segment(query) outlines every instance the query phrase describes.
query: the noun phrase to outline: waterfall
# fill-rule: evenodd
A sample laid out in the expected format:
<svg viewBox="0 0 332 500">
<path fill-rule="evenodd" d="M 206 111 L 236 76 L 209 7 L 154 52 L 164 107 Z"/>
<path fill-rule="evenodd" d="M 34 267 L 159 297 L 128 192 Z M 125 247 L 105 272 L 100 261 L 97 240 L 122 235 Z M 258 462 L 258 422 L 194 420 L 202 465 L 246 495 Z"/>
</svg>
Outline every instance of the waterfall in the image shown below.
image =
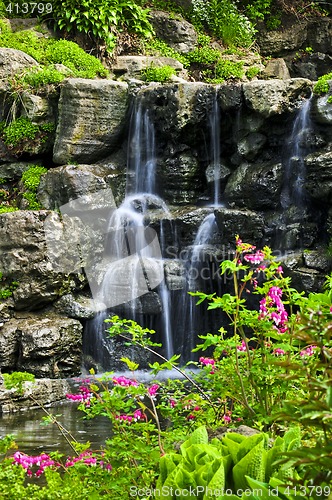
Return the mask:
<svg viewBox="0 0 332 500">
<path fill-rule="evenodd" d="M 221 151 L 220 144 L 220 111 L 218 103 L 217 95 L 217 91 L 215 90 L 211 113 L 210 112 L 209 119 L 210 141 L 210 157 L 211 159 L 210 168 L 213 179 L 213 205 L 218 206 L 220 202 L 220 167 L 221 169 L 220 160 Z"/>
<path fill-rule="evenodd" d="M 215 291 L 214 277 L 220 278 L 219 267 L 216 262 L 215 247 L 211 244 L 217 229 L 214 213 L 210 213 L 203 220 L 199 228 L 192 246 L 188 258 L 185 263 L 186 273 L 186 284 L 182 292 L 179 303 L 178 318 L 178 323 L 180 326 L 180 331 L 184 332 L 181 347 L 183 360 L 185 361 L 192 357 L 191 352 L 195 346 L 198 338 L 198 334 L 207 330 L 206 318 L 201 316 L 201 311 L 197 308 L 196 303 L 197 299 L 189 294 L 189 292 L 201 291 L 205 293 L 211 293 Z"/>
<path fill-rule="evenodd" d="M 109 311 L 109 315 L 114 312 L 129 319 L 133 319 L 144 326 L 153 327 L 153 323 L 146 324 L 144 301 L 148 296 L 153 304 L 153 315 L 161 317 L 161 339 L 164 349 L 164 354 L 169 358 L 173 355 L 172 318 L 170 294 L 165 281 L 162 254 L 163 248 L 163 218 L 171 219 L 170 213 L 164 201 L 155 194 L 156 178 L 156 163 L 155 130 L 148 111 L 144 106 L 142 100 L 138 98 L 134 104 L 131 116 L 128 141 L 126 197 L 120 206 L 112 213 L 108 222 L 107 237 L 102 265 L 103 273 L 97 296 L 98 302 L 104 305 Z M 85 329 L 93 335 L 101 347 L 105 347 L 105 314 L 97 314 Z M 154 230 L 149 227 L 150 212 L 159 211 L 161 233 L 160 242 Z M 98 349 L 91 354 L 103 367 L 110 365 L 105 359 L 112 349 L 109 345 L 103 354 L 98 353 Z"/>
<path fill-rule="evenodd" d="M 284 210 L 289 209 L 292 205 L 298 208 L 302 208 L 305 204 L 306 195 L 304 185 L 306 174 L 304 159 L 305 155 L 308 150 L 307 140 L 312 129 L 312 125 L 310 117 L 311 101 L 311 97 L 304 102 L 304 103 L 298 112 L 293 125 L 287 150 L 287 158 L 285 162 L 285 170 L 283 186 L 281 194 L 281 205 Z"/>
</svg>

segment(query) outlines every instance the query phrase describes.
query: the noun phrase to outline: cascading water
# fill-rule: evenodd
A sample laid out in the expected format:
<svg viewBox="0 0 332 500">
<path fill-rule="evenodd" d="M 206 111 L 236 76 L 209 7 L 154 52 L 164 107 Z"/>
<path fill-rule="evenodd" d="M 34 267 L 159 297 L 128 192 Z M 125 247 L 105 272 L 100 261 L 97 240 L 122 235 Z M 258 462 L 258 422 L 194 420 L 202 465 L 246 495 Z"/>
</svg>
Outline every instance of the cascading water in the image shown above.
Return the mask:
<svg viewBox="0 0 332 500">
<path fill-rule="evenodd" d="M 304 160 L 305 155 L 308 150 L 307 140 L 309 136 L 312 126 L 310 117 L 311 97 L 304 102 L 297 115 L 294 122 L 290 138 L 285 168 L 284 183 L 281 195 L 281 207 L 286 210 L 292 205 L 302 209 L 305 202 L 305 192 L 304 185 L 306 174 L 306 170 Z"/>
<path fill-rule="evenodd" d="M 106 308 L 117 313 L 151 328 L 155 325 L 151 322 L 147 325 L 144 318 L 142 302 L 150 293 L 155 303 L 154 315 L 159 304 L 159 311 L 161 330 L 161 338 L 165 355 L 170 358 L 173 354 L 173 349 L 170 296 L 164 277 L 164 264 L 162 258 L 162 234 L 159 242 L 154 231 L 145 225 L 150 211 L 157 210 L 161 215 L 160 227 L 163 228 L 162 218 L 171 219 L 169 210 L 161 198 L 155 194 L 156 160 L 154 126 L 150 119 L 148 110 L 144 108 L 142 101 L 138 100 L 134 105 L 130 125 L 128 145 L 128 162 L 126 191 L 127 195 L 120 207 L 113 212 L 109 220 L 104 256 L 104 274 L 98 292 L 98 302 L 104 304 Z M 107 347 L 105 352 L 105 344 L 110 345 L 105 338 L 105 313 L 98 313 L 94 319 L 88 324 L 86 329 L 90 334 L 94 329 L 104 353 L 89 350 L 85 353 L 92 357 L 105 368 L 110 366 L 106 359 L 113 347 Z"/>
<path fill-rule="evenodd" d="M 196 306 L 197 299 L 188 293 L 199 291 L 207 293 L 212 293 L 215 289 L 215 278 L 219 276 L 218 268 L 215 257 L 215 247 L 211 245 L 213 236 L 217 231 L 216 223 L 214 214 L 210 213 L 204 219 L 199 228 L 192 247 L 190 248 L 188 258 L 185 263 L 186 273 L 186 284 L 182 292 L 181 296 L 178 321 L 181 326 L 181 330 L 186 333 L 183 339 L 182 352 L 183 361 L 192 358 L 191 351 L 195 347 L 199 333 L 206 331 L 205 319 Z"/>
<path fill-rule="evenodd" d="M 210 142 L 210 154 L 211 162 L 210 166 L 212 167 L 213 175 L 213 205 L 218 206 L 220 202 L 220 157 L 221 153 L 220 142 L 220 111 L 217 97 L 217 93 L 215 90 L 211 113 L 210 113 L 209 117 L 209 125 L 211 141 Z"/>
<path fill-rule="evenodd" d="M 280 218 L 277 222 L 276 237 L 273 243 L 273 247 L 282 251 L 288 251 L 303 246 L 303 221 L 306 215 L 305 210 L 305 206 L 307 206 L 305 187 L 306 174 L 305 157 L 309 150 L 310 141 L 309 139 L 312 133 L 312 125 L 310 117 L 311 103 L 311 96 L 303 104 L 298 112 L 294 121 L 287 147 L 285 148 L 284 173 L 283 185 L 281 191 L 280 202 L 283 212 Z"/>
</svg>

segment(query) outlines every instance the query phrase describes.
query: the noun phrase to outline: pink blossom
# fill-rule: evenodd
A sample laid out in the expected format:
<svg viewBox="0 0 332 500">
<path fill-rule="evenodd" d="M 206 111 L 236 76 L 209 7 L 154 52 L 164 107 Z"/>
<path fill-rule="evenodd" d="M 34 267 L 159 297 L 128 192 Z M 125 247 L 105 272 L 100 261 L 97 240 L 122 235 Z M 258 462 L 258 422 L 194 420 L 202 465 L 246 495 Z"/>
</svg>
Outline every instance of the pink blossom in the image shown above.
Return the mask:
<svg viewBox="0 0 332 500">
<path fill-rule="evenodd" d="M 276 272 L 280 273 L 281 275 L 283 273 L 283 269 L 282 266 L 278 266 L 276 270 Z"/>
<path fill-rule="evenodd" d="M 135 381 L 131 379 L 129 379 L 123 376 L 119 376 L 121 377 L 113 377 L 112 380 L 114 384 L 115 385 L 119 385 L 125 387 L 134 386 L 138 386 L 138 382 Z"/>
<path fill-rule="evenodd" d="M 210 365 L 214 366 L 215 364 L 215 360 L 211 358 L 207 358 L 201 357 L 200 356 L 199 361 L 201 364 L 207 366 L 205 365 Z"/>
<path fill-rule="evenodd" d="M 247 347 L 245 341 L 242 341 L 241 345 L 237 346 L 237 351 L 243 352 L 247 350 Z"/>
<path fill-rule="evenodd" d="M 317 349 L 317 346 L 316 346 L 311 345 L 306 348 L 300 351 L 300 355 L 301 357 L 312 356 L 314 353 L 314 349 Z"/>
<path fill-rule="evenodd" d="M 284 350 L 280 348 L 275 348 L 277 349 L 274 349 L 273 353 L 278 356 L 280 355 L 284 355 L 285 353 L 285 351 Z"/>
<path fill-rule="evenodd" d="M 176 406 L 176 401 L 174 399 L 170 399 L 169 403 L 172 409 L 173 408 Z"/>
<path fill-rule="evenodd" d="M 224 415 L 223 418 L 224 422 L 227 423 L 231 422 L 231 416 L 229 415 Z"/>
<path fill-rule="evenodd" d="M 157 392 L 159 388 L 159 385 L 157 384 L 156 384 L 152 385 L 152 386 L 148 388 L 148 392 L 151 397 L 155 397 Z"/>
<path fill-rule="evenodd" d="M 253 254 L 250 254 L 244 255 L 244 260 L 251 263 L 252 264 L 259 264 L 265 259 L 264 254 L 260 249 Z"/>
</svg>

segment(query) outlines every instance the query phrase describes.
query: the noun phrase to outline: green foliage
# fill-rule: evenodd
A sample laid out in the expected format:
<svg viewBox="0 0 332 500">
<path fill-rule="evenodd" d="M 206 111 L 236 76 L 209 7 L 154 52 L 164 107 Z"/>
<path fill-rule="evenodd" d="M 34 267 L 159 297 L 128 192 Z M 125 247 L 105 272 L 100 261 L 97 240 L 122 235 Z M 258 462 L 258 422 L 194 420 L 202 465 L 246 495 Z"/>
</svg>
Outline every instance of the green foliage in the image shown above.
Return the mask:
<svg viewBox="0 0 332 500">
<path fill-rule="evenodd" d="M 180 446 L 180 453 L 168 453 L 160 458 L 160 474 L 156 484 L 157 498 L 165 499 L 169 498 L 168 493 L 171 489 L 180 491 L 190 487 L 203 495 L 203 491 L 226 491 L 235 493 L 239 491 L 249 490 L 252 486 L 251 479 L 268 484 L 271 478 L 285 480 L 286 475 L 290 478 L 297 477 L 296 469 L 289 467 L 284 469 L 279 465 L 275 463 L 276 457 L 281 457 L 286 450 L 291 450 L 300 445 L 300 437 L 298 428 L 290 429 L 283 438 L 279 437 L 271 444 L 267 434 L 255 434 L 249 437 L 232 432 L 228 433 L 220 440 L 215 438 L 209 443 L 206 428 L 203 426 L 196 429 L 186 441 Z"/>
<path fill-rule="evenodd" d="M 3 121 L 0 130 L 0 135 L 9 149 L 17 154 L 33 151 L 33 149 L 36 145 L 41 144 L 47 141 L 50 135 L 54 130 L 54 123 L 47 123 L 39 125 L 33 123 L 29 118 L 21 116 L 7 125 Z"/>
<path fill-rule="evenodd" d="M 0 271 L 0 300 L 5 300 L 10 297 L 12 296 L 13 292 L 18 285 L 18 283 L 14 281 L 13 281 L 6 285 L 6 279 L 4 278 L 2 273 Z M 0 209 L 0 213 L 4 213 L 5 212 L 1 212 L 1 207 Z M 6 210 L 10 212 L 14 210 Z"/>
<path fill-rule="evenodd" d="M 255 66 L 251 66 L 246 72 L 246 75 L 249 80 L 250 80 L 258 75 L 260 72 L 261 71 L 259 67 Z"/>
<path fill-rule="evenodd" d="M 20 75 L 17 75 L 15 79 L 17 83 L 25 87 L 32 87 L 37 89 L 46 85 L 54 84 L 56 85 L 60 83 L 65 78 L 64 74 L 54 68 L 55 67 L 51 65 L 41 68 L 35 68 L 28 71 Z"/>
<path fill-rule="evenodd" d="M 53 8 L 53 19 L 56 27 L 63 31 L 68 32 L 77 31 L 93 37 L 100 44 L 105 44 L 108 51 L 112 52 L 116 44 L 116 32 L 125 28 L 130 32 L 136 33 L 144 37 L 148 38 L 152 36 L 153 30 L 148 18 L 149 10 L 141 7 L 138 2 L 131 0 L 126 0 L 121 2 L 114 0 L 85 0 L 79 3 L 74 0 L 55 0 L 52 2 Z"/>
<path fill-rule="evenodd" d="M 93 56 L 86 53 L 76 43 L 65 40 L 58 40 L 51 43 L 46 47 L 45 54 L 45 58 L 48 63 L 55 64 L 63 64 L 73 71 L 75 76 L 85 78 L 94 78 L 98 76 L 106 77 L 108 73 L 107 71 L 99 60 Z"/>
<path fill-rule="evenodd" d="M 16 389 L 19 394 L 23 394 L 24 390 L 23 387 L 23 383 L 28 381 L 30 382 L 34 382 L 35 378 L 36 377 L 32 374 L 27 372 L 21 372 L 17 371 L 19 372 L 14 372 L 10 374 L 6 373 L 3 374 L 5 388 L 9 390 L 12 389 Z"/>
<path fill-rule="evenodd" d="M 250 20 L 255 21 L 260 20 L 264 20 L 264 19 L 271 11 L 272 0 L 253 0 L 247 5 L 245 5 L 245 11 Z"/>
<path fill-rule="evenodd" d="M 218 62 L 221 56 L 220 51 L 209 46 L 205 45 L 200 47 L 199 47 L 193 51 L 189 52 L 187 55 L 188 60 L 192 63 L 207 65 L 210 65 Z"/>
<path fill-rule="evenodd" d="M 204 28 L 209 30 L 213 35 L 222 40 L 225 45 L 234 46 L 250 47 L 254 40 L 255 30 L 249 19 L 238 10 L 235 3 L 230 0 L 193 0 L 192 5 L 191 22 L 200 30 Z"/>
<path fill-rule="evenodd" d="M 25 117 L 20 117 L 16 120 L 15 120 L 8 125 L 4 127 L 2 134 L 3 134 L 4 142 L 9 146 L 13 147 L 17 146 L 24 140 L 29 139 L 34 140 L 39 131 L 39 126 L 31 122 L 31 120 Z"/>
<path fill-rule="evenodd" d="M 223 59 L 220 59 L 217 63 L 215 70 L 216 78 L 222 78 L 226 80 L 233 78 L 238 79 L 242 78 L 244 76 L 243 63 L 242 61 L 236 62 L 231 61 Z"/>
<path fill-rule="evenodd" d="M 318 80 L 313 89 L 314 93 L 319 94 L 323 94 L 329 92 L 329 81 L 332 80 L 332 73 L 328 73 L 318 78 Z"/>
<path fill-rule="evenodd" d="M 142 40 L 142 46 L 144 54 L 149 55 L 158 55 L 166 57 L 171 57 L 177 60 L 182 63 L 185 68 L 189 65 L 187 57 L 179 53 L 172 48 L 165 42 L 157 38 L 147 40 L 145 39 Z"/>
<path fill-rule="evenodd" d="M 29 191 L 36 192 L 40 182 L 41 175 L 46 174 L 47 170 L 44 166 L 34 165 L 24 172 L 21 179 L 24 185 Z"/>
<path fill-rule="evenodd" d="M 18 210 L 18 208 L 13 206 L 8 205 L 0 204 L 0 214 L 3 213 L 13 212 Z"/>
<path fill-rule="evenodd" d="M 175 69 L 168 65 L 165 65 L 161 67 L 157 67 L 152 65 L 151 66 L 143 70 L 142 71 L 142 75 L 145 81 L 150 82 L 157 82 L 164 83 L 171 80 L 171 76 L 176 75 L 176 73 Z"/>
</svg>

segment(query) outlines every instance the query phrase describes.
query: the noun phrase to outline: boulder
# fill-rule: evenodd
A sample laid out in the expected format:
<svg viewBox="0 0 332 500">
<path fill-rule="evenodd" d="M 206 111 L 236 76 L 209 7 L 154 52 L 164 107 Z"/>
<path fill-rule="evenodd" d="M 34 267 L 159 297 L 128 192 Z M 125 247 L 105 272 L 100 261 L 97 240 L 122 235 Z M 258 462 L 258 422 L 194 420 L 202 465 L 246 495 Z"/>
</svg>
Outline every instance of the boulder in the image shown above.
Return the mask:
<svg viewBox="0 0 332 500">
<path fill-rule="evenodd" d="M 0 79 L 6 79 L 14 74 L 24 70 L 39 66 L 36 60 L 24 52 L 20 50 L 9 48 L 0 47 Z"/>
<path fill-rule="evenodd" d="M 307 176 L 305 184 L 306 191 L 311 198 L 319 202 L 322 202 L 329 205 L 332 201 L 332 152 L 329 151 L 325 152 L 319 152 L 308 155 L 305 159 L 305 163 L 307 170 Z"/>
<path fill-rule="evenodd" d="M 257 35 L 257 43 L 260 49 L 260 53 L 264 56 L 270 56 L 281 57 L 292 51 L 295 51 L 302 47 L 306 46 L 308 31 L 308 23 L 305 21 L 301 21 L 293 24 L 290 28 L 286 28 L 279 31 L 260 31 Z"/>
<path fill-rule="evenodd" d="M 224 196 L 231 207 L 247 208 L 253 210 L 261 210 L 271 208 L 275 208 L 280 202 L 280 196 L 282 184 L 282 163 L 272 163 L 254 164 L 242 163 L 231 175 L 228 180 L 225 190 Z"/>
<path fill-rule="evenodd" d="M 321 124 L 332 125 L 332 107 L 330 101 L 332 94 L 332 79 L 327 83 L 329 83 L 329 92 L 320 96 L 315 95 L 313 101 L 313 115 L 314 119 L 317 123 Z"/>
<path fill-rule="evenodd" d="M 1 366 L 7 370 L 22 371 L 27 371 L 38 377 L 63 378 L 79 375 L 81 368 L 82 326 L 79 321 L 50 313 L 42 316 L 35 314 L 20 318 L 13 318 L 4 324 L 0 330 L 1 356 Z"/>
<path fill-rule="evenodd" d="M 61 297 L 54 305 L 56 311 L 60 314 L 72 318 L 80 320 L 90 319 L 94 317 L 96 313 L 96 309 L 94 301 L 90 298 L 82 295 L 74 296 L 71 294 L 66 294 Z"/>
<path fill-rule="evenodd" d="M 239 210 L 220 207 L 215 209 L 214 211 L 218 228 L 221 235 L 220 242 L 225 246 L 235 247 L 235 237 L 237 233 L 243 241 L 258 245 L 260 244 L 264 233 L 264 220 L 261 214 L 248 210 Z"/>
<path fill-rule="evenodd" d="M 126 83 L 107 80 L 92 80 L 76 78 L 66 80 L 62 87 L 59 104 L 59 117 L 53 154 L 53 159 L 56 164 L 66 164 L 74 161 L 84 163 L 93 162 L 109 155 L 117 144 L 125 126 L 128 100 L 128 87 Z"/>
<path fill-rule="evenodd" d="M 286 64 L 285 60 L 282 58 L 276 58 L 268 61 L 268 62 L 261 74 L 262 77 L 268 79 L 274 78 L 282 80 L 286 80 L 290 78 L 290 73 Z"/>
<path fill-rule="evenodd" d="M 33 309 L 38 308 L 55 300 L 66 292 L 84 286 L 85 278 L 80 274 L 81 268 L 79 262 L 75 273 L 71 275 L 67 274 L 63 271 L 54 269 L 52 260 L 56 260 L 56 256 L 52 254 L 53 248 L 47 245 L 44 222 L 49 215 L 53 225 L 50 231 L 52 234 L 57 225 L 61 224 L 59 214 L 46 211 L 17 211 L 9 213 L 0 214 L 0 269 L 7 282 L 16 281 L 17 285 L 13 293 L 13 297 L 16 309 Z M 74 241 L 74 234 L 72 231 L 67 245 L 72 245 Z M 68 248 L 63 244 L 60 249 L 64 254 L 68 255 Z"/>
<path fill-rule="evenodd" d="M 155 31 L 157 37 L 165 41 L 170 46 L 177 51 L 181 53 L 187 53 L 194 50 L 197 44 L 197 34 L 192 24 L 180 17 L 175 19 L 170 17 L 169 13 L 154 10 L 150 12 L 150 21 Z"/>
<path fill-rule="evenodd" d="M 40 408 L 40 406 L 47 407 L 56 403 L 63 402 L 66 398 L 66 394 L 70 393 L 70 387 L 68 382 L 63 379 L 37 379 L 33 382 L 23 382 L 23 394 L 19 394 L 16 389 L 5 390 L 1 386 L 0 393 L 0 414 L 4 413 L 8 413 L 35 408 Z"/>
<path fill-rule="evenodd" d="M 112 65 L 112 71 L 116 77 L 122 76 L 126 78 L 135 78 L 140 79 L 142 76 L 142 71 L 150 67 L 162 67 L 166 65 L 171 67 L 178 72 L 182 72 L 184 68 L 182 64 L 175 59 L 170 57 L 156 56 L 118 56 L 115 61 Z"/>
<path fill-rule="evenodd" d="M 280 80 L 267 80 L 269 81 L 258 80 L 243 84 L 243 89 L 245 102 L 248 108 L 260 114 L 265 117 L 269 117 L 275 115 L 279 115 L 284 112 L 289 112 L 296 108 L 302 99 L 310 96 L 312 84 L 309 80 L 300 79 Z"/>
</svg>

